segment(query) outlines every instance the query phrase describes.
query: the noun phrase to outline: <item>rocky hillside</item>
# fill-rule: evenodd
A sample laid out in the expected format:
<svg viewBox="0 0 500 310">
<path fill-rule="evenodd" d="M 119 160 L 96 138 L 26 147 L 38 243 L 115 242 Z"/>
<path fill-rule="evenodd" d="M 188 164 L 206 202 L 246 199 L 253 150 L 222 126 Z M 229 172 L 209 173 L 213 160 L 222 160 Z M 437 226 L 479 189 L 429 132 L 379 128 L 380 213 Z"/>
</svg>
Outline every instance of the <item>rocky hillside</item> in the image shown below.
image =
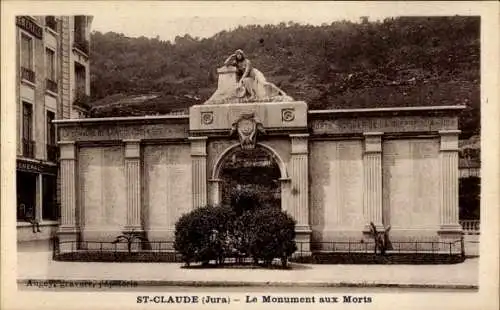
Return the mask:
<svg viewBox="0 0 500 310">
<path fill-rule="evenodd" d="M 342 21 L 320 26 L 302 25 L 291 22 L 274 25 L 240 27 L 231 31 L 223 31 L 209 38 L 194 38 L 188 35 L 179 36 L 172 42 L 146 38 L 131 38 L 115 33 L 93 33 L 91 53 L 92 96 L 95 116 L 161 114 L 179 110 L 207 99 L 217 87 L 216 70 L 228 55 L 238 48 L 243 49 L 254 64 L 267 78 L 296 99 L 307 101 L 311 109 L 464 104 L 468 106 L 461 120 L 461 128 L 466 138 L 479 132 L 479 82 L 480 74 L 479 17 L 403 17 L 387 19 L 381 22 L 364 21 L 357 23 Z"/>
</svg>

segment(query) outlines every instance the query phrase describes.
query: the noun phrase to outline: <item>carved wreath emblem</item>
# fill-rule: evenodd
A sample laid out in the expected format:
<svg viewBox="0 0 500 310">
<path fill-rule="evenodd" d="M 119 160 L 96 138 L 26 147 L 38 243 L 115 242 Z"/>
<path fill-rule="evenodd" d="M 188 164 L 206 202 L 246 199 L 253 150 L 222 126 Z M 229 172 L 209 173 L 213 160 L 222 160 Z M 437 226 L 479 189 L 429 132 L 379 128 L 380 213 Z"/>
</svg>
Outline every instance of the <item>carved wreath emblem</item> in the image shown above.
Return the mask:
<svg viewBox="0 0 500 310">
<path fill-rule="evenodd" d="M 213 123 L 213 112 L 202 112 L 201 115 L 201 119 L 203 124 L 208 124 L 206 125 Z"/>
<path fill-rule="evenodd" d="M 251 149 L 255 148 L 257 133 L 265 133 L 262 123 L 255 117 L 254 113 L 249 114 L 242 114 L 239 119 L 232 124 L 232 128 L 230 134 L 233 135 L 236 131 L 239 136 L 241 148 L 244 149 Z"/>
<path fill-rule="evenodd" d="M 286 122 L 290 122 L 294 120 L 295 118 L 294 109 L 282 109 L 282 120 Z"/>
</svg>

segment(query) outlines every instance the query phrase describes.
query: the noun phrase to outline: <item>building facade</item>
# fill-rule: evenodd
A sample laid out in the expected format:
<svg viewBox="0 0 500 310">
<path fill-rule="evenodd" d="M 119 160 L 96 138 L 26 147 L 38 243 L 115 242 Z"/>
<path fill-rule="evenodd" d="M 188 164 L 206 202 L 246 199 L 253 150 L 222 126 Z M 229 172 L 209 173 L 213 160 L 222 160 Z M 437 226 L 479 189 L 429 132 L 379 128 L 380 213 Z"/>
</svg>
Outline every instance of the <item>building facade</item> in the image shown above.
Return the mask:
<svg viewBox="0 0 500 310">
<path fill-rule="evenodd" d="M 53 121 L 57 119 L 80 118 L 85 117 L 87 112 L 86 101 L 90 93 L 89 54 L 90 30 L 92 17 L 86 16 L 16 16 L 16 66 L 17 162 L 16 176 L 17 182 L 17 222 L 18 242 L 49 239 L 55 234 L 59 217 L 58 190 L 58 160 L 57 133 Z"/>
</svg>

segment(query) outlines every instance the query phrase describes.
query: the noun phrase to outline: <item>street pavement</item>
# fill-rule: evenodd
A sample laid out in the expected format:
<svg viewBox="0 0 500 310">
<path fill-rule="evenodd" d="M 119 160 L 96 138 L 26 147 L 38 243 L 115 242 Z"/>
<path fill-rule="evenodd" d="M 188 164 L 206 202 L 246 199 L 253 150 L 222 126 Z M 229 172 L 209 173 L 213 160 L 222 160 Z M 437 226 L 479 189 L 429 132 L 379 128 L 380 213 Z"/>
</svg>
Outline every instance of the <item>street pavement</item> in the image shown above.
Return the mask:
<svg viewBox="0 0 500 310">
<path fill-rule="evenodd" d="M 256 287 L 303 287 L 369 287 L 439 289 L 476 289 L 478 285 L 478 258 L 468 258 L 464 263 L 444 265 L 333 265 L 311 264 L 291 264 L 292 268 L 287 270 L 276 269 L 194 268 L 182 268 L 183 264 L 177 263 L 125 263 L 83 262 L 58 262 L 51 259 L 52 252 L 18 252 L 17 263 L 18 282 L 21 287 L 31 280 L 108 281 L 112 280 L 133 281 L 140 287 Z"/>
</svg>

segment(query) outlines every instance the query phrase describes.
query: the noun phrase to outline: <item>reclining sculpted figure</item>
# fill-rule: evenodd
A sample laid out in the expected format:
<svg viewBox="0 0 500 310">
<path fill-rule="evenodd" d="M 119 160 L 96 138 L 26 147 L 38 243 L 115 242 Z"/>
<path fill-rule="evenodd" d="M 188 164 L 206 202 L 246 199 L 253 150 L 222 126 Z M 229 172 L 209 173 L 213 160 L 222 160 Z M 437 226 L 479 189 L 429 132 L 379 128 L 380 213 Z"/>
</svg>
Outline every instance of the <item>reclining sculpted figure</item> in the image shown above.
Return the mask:
<svg viewBox="0 0 500 310">
<path fill-rule="evenodd" d="M 225 68 L 233 68 L 236 72 L 236 84 L 228 83 L 219 76 L 219 85 L 217 90 L 206 103 L 237 102 L 275 101 L 292 101 L 293 99 L 275 85 L 267 81 L 262 72 L 255 68 L 242 50 L 238 49 L 224 61 Z"/>
<path fill-rule="evenodd" d="M 268 82 L 261 71 L 253 67 L 251 61 L 246 56 L 242 50 L 238 49 L 233 54 L 228 57 L 224 63 L 225 66 L 231 65 L 237 67 L 237 78 L 239 87 L 243 87 L 245 89 L 245 93 L 238 91 L 237 94 L 241 94 L 243 95 L 240 97 L 249 96 L 249 100 L 256 100 L 270 98 L 277 96 L 287 96 L 284 92 L 273 84 Z"/>
</svg>

